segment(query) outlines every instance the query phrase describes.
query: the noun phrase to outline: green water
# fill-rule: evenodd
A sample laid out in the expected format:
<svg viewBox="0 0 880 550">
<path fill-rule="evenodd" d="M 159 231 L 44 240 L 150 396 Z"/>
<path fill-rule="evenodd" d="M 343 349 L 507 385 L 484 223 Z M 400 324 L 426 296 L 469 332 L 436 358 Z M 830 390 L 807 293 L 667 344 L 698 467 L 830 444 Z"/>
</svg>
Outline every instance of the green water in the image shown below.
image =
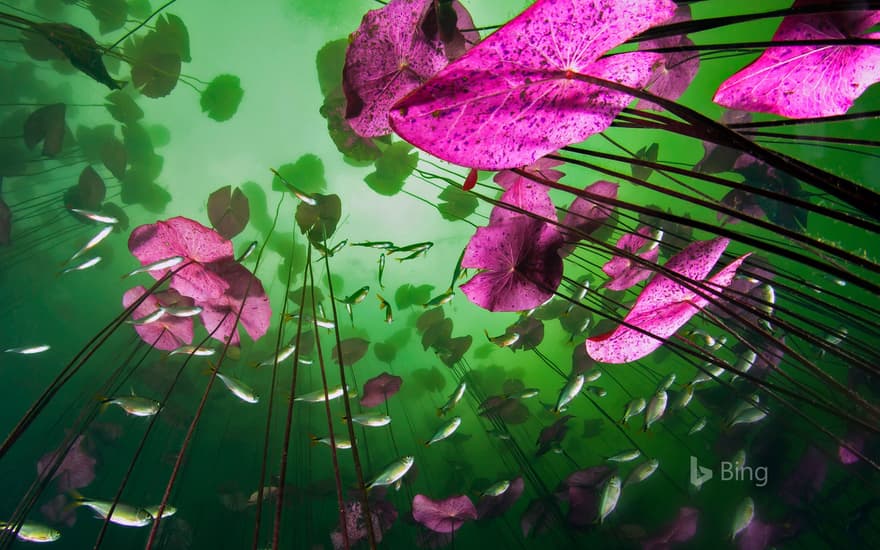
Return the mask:
<svg viewBox="0 0 880 550">
<path fill-rule="evenodd" d="M 438 208 L 447 183 L 421 175 L 442 175 L 460 184 L 468 171 L 418 152 L 418 168 L 393 197 L 377 193 L 364 182 L 376 165 L 347 159 L 335 148 L 322 115 L 316 56 L 324 45 L 352 34 L 366 11 L 381 6 L 365 0 L 243 2 L 180 0 L 164 10 L 185 22 L 192 61 L 182 65 L 180 81 L 165 98 L 143 97 L 129 84 L 124 88 L 144 114 L 125 128 L 103 106 L 108 90 L 62 61 L 33 60 L 21 47 L 22 31 L 0 27 L 0 161 L 3 199 L 13 213 L 11 243 L 0 248 L 0 349 L 50 343 L 51 350 L 37 355 L 0 354 L 0 433 L 7 434 L 81 349 L 94 350 L 0 461 L 0 520 L 11 516 L 37 477 L 36 461 L 62 444 L 81 414 L 98 414 L 85 431 L 88 454 L 96 460 L 94 480 L 78 490 L 88 498 L 113 500 L 151 419 L 127 416 L 115 406 L 98 412 L 102 384 L 121 367 L 110 393 L 162 398 L 185 359 L 149 349 L 125 323 L 94 347 L 83 348 L 122 311 L 122 296 L 130 287 L 154 283 L 148 275 L 119 278 L 141 264 L 128 250 L 128 234 L 137 226 L 182 215 L 210 227 L 206 203 L 211 192 L 228 185 L 242 188 L 250 201 L 250 224 L 232 240 L 237 255 L 253 241 L 268 245 L 243 262 L 262 282 L 273 309 L 269 331 L 257 343 L 243 335 L 240 356 L 224 358 L 221 371 L 245 381 L 262 396 L 255 406 L 236 399 L 217 379 L 209 391 L 169 498 L 178 513 L 162 520 L 156 548 L 251 548 L 257 508 L 246 499 L 260 487 L 269 400 L 273 399 L 263 486 L 279 473 L 292 375 L 291 360 L 280 365 L 272 392 L 273 369 L 252 365 L 271 357 L 282 325 L 281 346 L 296 336 L 296 323 L 280 320 L 287 291 L 302 289 L 308 241 L 295 225 L 296 197 L 273 184 L 272 169 L 296 162 L 307 191 L 341 196 L 342 217 L 331 244 L 347 238 L 350 244 L 328 261 L 337 298 L 369 284 L 370 295 L 354 308 L 353 324 L 339 303 L 338 337 L 369 341 L 364 357 L 345 370 L 349 385 L 361 392 L 364 382 L 386 371 L 403 378 L 402 390 L 387 401 L 391 426 L 355 429 L 363 476 L 367 482 L 399 456 L 415 455 L 415 474 L 388 497 L 400 515 L 379 546 L 414 549 L 420 530 L 409 515 L 416 493 L 436 499 L 467 493 L 476 504 L 480 490 L 499 480 L 525 476 L 525 492 L 501 518 L 468 522 L 453 536 L 456 549 L 500 544 L 513 548 L 634 547 L 674 519 L 682 505 L 700 510 L 697 534 L 685 547 L 728 546 L 735 508 L 750 495 L 763 521 L 800 524 L 797 535 L 777 545 L 785 548 L 870 547 L 880 541 L 876 471 L 863 461 L 843 467 L 837 458 L 838 442 L 819 431 L 817 424 L 842 439 L 850 426 L 838 416 L 795 400 L 794 411 L 767 397 L 771 414 L 725 447 L 724 418 L 737 400 L 731 388 L 710 382 L 684 411 L 669 411 L 648 433 L 642 431 L 643 417 L 619 425 L 626 401 L 652 395 L 661 378 L 675 372 L 670 404 L 704 361 L 663 348 L 636 364 L 601 366 L 605 398 L 588 393 L 573 400 L 562 450 L 535 457 L 538 433 L 559 418 L 542 405 L 553 405 L 584 339 L 614 327 L 595 313 L 587 329 L 570 334 L 556 318 L 543 320 L 544 336 L 536 351 L 499 349 L 482 335 L 501 335 L 520 315 L 484 311 L 459 291 L 442 312 L 453 322 L 452 337 L 471 336 L 474 343 L 453 367 L 445 365 L 416 328 L 423 306 L 398 307 L 402 285 L 429 285 L 429 298 L 444 292 L 475 226 L 487 225 L 492 205 L 483 200 L 465 220 L 445 220 Z M 853 284 L 838 286 L 822 269 L 766 251 L 755 252 L 783 278 L 777 291 L 778 317 L 823 342 L 832 329 L 847 328 L 847 338 L 821 353 L 816 342 L 777 330 L 801 356 L 786 355 L 786 372 L 874 427 L 863 453 L 877 461 L 876 419 L 803 364 L 810 361 L 844 385 L 852 374 L 846 353 L 877 365 L 877 294 Z M 330 448 L 310 445 L 309 434 L 328 434 L 324 406 L 295 402 L 280 539 L 282 548 L 332 548 L 329 533 L 338 527 L 338 506 Z M 547 496 L 570 474 L 635 445 L 660 463 L 659 471 L 642 483 L 624 488 L 617 508 L 602 525 L 578 530 L 565 524 L 567 503 L 554 500 L 547 531 L 524 538 L 519 520 L 532 500 Z M 208 362 L 195 356 L 186 366 L 133 468 L 120 501 L 138 506 L 158 505 L 210 379 Z M 90 162 L 106 183 L 106 200 L 122 207 L 130 223 L 96 248 L 103 261 L 93 268 L 58 276 L 64 262 L 97 231 L 64 209 L 65 194 Z M 124 27 L 102 33 L 93 11 L 116 9 L 117 2 L 5 2 L 0 12 L 36 21 L 66 22 L 82 28 L 108 47 L 162 4 L 130 0 Z M 99 160 L 88 160 L 83 130 L 109 124 L 131 157 L 157 155 L 146 201 L 125 201 L 137 178 L 117 180 Z M 876 190 L 873 147 L 825 147 L 801 141 L 767 146 Z M 618 199 L 632 205 L 655 205 L 717 228 L 716 211 L 569 163 L 562 182 L 580 189 L 601 178 L 621 183 Z M 588 305 L 619 321 L 637 295 L 638 287 L 621 294 L 598 293 L 608 252 L 584 243 L 564 267 L 567 279 L 590 282 Z M 704 156 L 701 141 L 659 130 L 611 128 L 604 134 L 632 152 L 659 142 L 659 162 L 690 169 Z M 56 159 L 21 144 L 23 120 L 41 104 L 67 103 L 65 147 Z M 779 490 L 810 444 L 825 453 L 829 468 L 818 495 L 802 508 L 781 501 Z M 755 55 L 702 61 L 698 76 L 679 101 L 717 121 L 723 110 L 710 100 L 718 85 Z M 90 548 L 103 525 L 85 506 L 75 510 L 76 525 L 50 522 L 39 509 L 58 494 L 55 480 L 38 496 L 26 519 L 54 525 L 63 533 L 55 548 Z M 875 262 L 877 235 L 813 214 L 802 233 Z M 715 470 L 738 449 L 745 449 L 748 465 L 767 468 L 768 482 L 713 479 L 696 492 L 689 484 L 690 457 Z M 220 123 L 200 112 L 200 91 L 219 74 L 237 75 L 245 94 L 233 117 Z M 510 379 L 541 393 L 522 403 L 528 414 L 506 423 L 477 414 L 482 399 L 504 393 Z M 743 224 L 726 227 L 847 271 L 877 286 L 876 271 L 832 260 L 771 230 Z M 698 34 L 697 43 L 769 40 L 780 18 L 770 18 Z M 425 256 L 400 263 L 389 257 L 379 286 L 377 249 L 349 246 L 355 241 L 387 241 L 400 245 L 425 241 L 435 243 Z M 455 436 L 427 448 L 423 444 L 444 421 L 435 413 L 462 379 L 470 389 L 454 412 L 464 419 Z M 504 24 L 531 2 L 467 2 L 477 27 Z M 813 125 L 803 134 L 869 139 L 878 132 L 876 120 Z M 151 529 L 108 526 L 103 548 L 141 548 Z M 720 201 L 727 189 L 694 180 L 685 189 L 654 173 L 649 182 L 710 201 Z M 339 384 L 335 331 L 318 330 L 329 386 Z M 713 0 L 693 4 L 694 19 L 745 13 L 750 8 Z M 298 365 L 296 395 L 322 388 L 316 354 L 313 365 Z M 271 547 L 276 499 L 264 500 L 257 548 Z M 350 450 L 339 450 L 339 475 L 348 500 L 358 480 Z M 638 226 L 638 215 L 624 210 L 605 228 L 610 243 Z M 880 106 L 877 89 L 869 89 L 850 112 L 867 112 Z M 877 376 L 852 385 L 868 402 L 877 403 Z M 494 199 L 501 195 L 489 172 L 481 172 L 477 193 Z M 334 433 L 347 438 L 342 402 L 330 404 Z M 596 135 L 585 143 L 594 151 L 624 155 L 612 142 Z M 313 262 L 314 285 L 329 296 L 325 263 Z M 853 209 L 818 193 L 805 199 L 841 212 Z M 128 65 L 107 55 L 111 75 L 130 81 Z M 704 316 L 697 316 L 685 327 L 723 334 Z M 735 238 L 728 251 L 731 259 L 756 248 Z M 716 357 L 734 363 L 735 333 Z M 375 293 L 390 301 L 395 319 L 388 325 Z M 706 430 L 689 437 L 688 428 L 703 415 L 709 418 Z M 570 205 L 571 195 L 554 189 L 550 194 L 559 208 Z M 707 240 L 715 234 L 697 228 L 689 240 Z M 631 167 L 607 162 L 602 165 L 629 175 Z M 578 292 L 565 282 L 558 291 L 565 298 Z M 510 441 L 488 433 L 506 425 Z M 620 466 L 623 477 L 644 458 Z M 789 7 L 786 2 L 767 2 L 761 9 Z M 208 334 L 197 321 L 196 343 Z M 753 385 L 735 387 L 747 396 Z M 148 33 L 156 20 L 134 34 Z"/>
</svg>

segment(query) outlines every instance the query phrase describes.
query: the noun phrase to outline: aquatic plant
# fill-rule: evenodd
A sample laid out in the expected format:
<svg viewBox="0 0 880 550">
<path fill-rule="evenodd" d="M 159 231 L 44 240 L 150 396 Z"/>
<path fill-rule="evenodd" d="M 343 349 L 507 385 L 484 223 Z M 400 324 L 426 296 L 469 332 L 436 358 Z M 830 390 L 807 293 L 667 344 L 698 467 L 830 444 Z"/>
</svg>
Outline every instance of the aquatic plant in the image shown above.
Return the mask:
<svg viewBox="0 0 880 550">
<path fill-rule="evenodd" d="M 0 461 L 5 481 L 0 547 L 41 538 L 72 547 L 185 547 L 322 545 L 352 547 L 607 546 L 655 548 L 732 543 L 740 548 L 868 546 L 877 538 L 878 434 L 878 300 L 876 152 L 877 2 L 802 0 L 760 6 L 662 0 L 546 0 L 482 5 L 445 0 L 331 3 L 319 10 L 294 3 L 287 22 L 263 3 L 214 20 L 191 6 L 96 0 L 79 5 L 45 2 L 0 12 L 0 32 L 9 51 L 0 68 L 0 122 L 0 276 L 2 283 L 4 407 Z M 268 54 L 286 65 L 260 83 L 254 72 Z M 150 405 L 139 414 L 105 404 L 125 399 Z M 318 72 L 312 83 L 297 62 L 313 53 Z M 183 72 L 190 62 L 197 72 L 218 75 L 210 83 Z M 281 38 L 297 26 L 308 29 L 285 46 Z M 177 112 L 190 87 L 199 97 Z M 85 521 L 84 505 L 101 520 Z"/>
</svg>

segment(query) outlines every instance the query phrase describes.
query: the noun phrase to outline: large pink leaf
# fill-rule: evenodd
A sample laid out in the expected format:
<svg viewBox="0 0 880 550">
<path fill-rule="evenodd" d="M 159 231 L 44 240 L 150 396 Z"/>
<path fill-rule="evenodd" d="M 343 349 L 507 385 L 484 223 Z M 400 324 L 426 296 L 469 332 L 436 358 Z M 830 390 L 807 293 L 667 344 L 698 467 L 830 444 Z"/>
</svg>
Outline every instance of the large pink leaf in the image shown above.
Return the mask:
<svg viewBox="0 0 880 550">
<path fill-rule="evenodd" d="M 441 533 L 451 533 L 458 529 L 465 521 L 477 519 L 477 512 L 471 500 L 465 495 L 454 496 L 443 500 L 433 500 L 418 493 L 413 499 L 412 508 L 413 518 L 430 530 Z"/>
<path fill-rule="evenodd" d="M 808 45 L 804 46 L 784 46 L 767 48 L 758 59 L 723 82 L 716 93 L 713 101 L 727 107 L 776 114 L 793 118 L 811 118 L 844 114 L 868 86 L 880 81 L 880 48 L 865 45 L 855 46 Z M 849 37 L 879 38 L 879 33 L 859 34 L 880 21 L 880 11 L 849 11 L 836 14 L 814 14 L 789 16 L 784 18 L 773 37 L 773 41 L 817 40 L 842 39 Z M 816 3 L 816 0 L 798 0 L 794 7 Z"/>
<path fill-rule="evenodd" d="M 58 479 L 57 484 L 59 491 L 65 492 L 87 486 L 96 478 L 95 469 L 97 460 L 89 454 L 83 446 L 85 442 L 85 436 L 79 435 L 64 455 L 58 467 L 53 475 L 53 479 Z M 49 468 L 58 457 L 58 453 L 65 449 L 59 448 L 43 455 L 37 463 L 37 471 L 39 475 Z"/>
<path fill-rule="evenodd" d="M 445 66 L 447 62 L 442 43 L 438 40 L 429 40 L 420 29 L 422 18 L 432 0 L 393 0 L 381 8 L 366 13 L 359 28 L 351 37 L 343 72 L 343 87 L 347 100 L 347 117 L 354 131 L 365 138 L 387 134 L 391 132 L 387 117 L 389 108 L 398 100 Z"/>
<path fill-rule="evenodd" d="M 642 550 L 662 550 L 672 547 L 674 543 L 682 543 L 691 540 L 696 534 L 699 516 L 699 511 L 695 508 L 687 507 L 683 507 L 679 509 L 678 517 L 664 528 L 657 534 L 649 538 L 642 541 Z"/>
<path fill-rule="evenodd" d="M 565 163 L 559 160 L 543 157 L 538 159 L 530 165 L 521 167 L 523 171 L 548 180 L 557 181 L 565 174 L 561 171 L 554 168 Z M 526 179 L 511 170 L 504 170 L 493 176 L 493 181 L 503 188 L 507 189 L 519 180 Z"/>
<path fill-rule="evenodd" d="M 138 227 L 133 230 L 129 238 L 129 250 L 145 265 L 176 256 L 182 256 L 187 261 L 196 262 L 177 271 L 172 279 L 171 286 L 180 293 L 198 300 L 217 298 L 229 287 L 225 281 L 202 265 L 213 262 L 232 259 L 233 253 L 232 243 L 213 230 L 187 218 L 176 217 L 168 220 Z M 161 278 L 168 270 L 159 270 L 149 272 L 156 279 Z"/>
<path fill-rule="evenodd" d="M 509 219 L 523 219 L 526 215 L 506 208 L 504 204 L 523 210 L 552 221 L 556 221 L 556 209 L 548 193 L 548 188 L 525 178 L 521 178 L 513 182 L 501 196 L 500 201 L 504 205 L 496 205 L 490 213 L 490 225 L 494 225 Z"/>
<path fill-rule="evenodd" d="M 193 340 L 193 319 L 189 317 L 178 317 L 166 314 L 151 323 L 134 326 L 135 330 L 142 340 L 160 350 L 169 351 L 177 348 L 184 344 L 191 344 Z M 184 297 L 172 290 L 150 294 L 132 313 L 131 318 L 135 320 L 148 316 L 161 306 L 169 306 L 173 305 L 186 306 L 194 305 L 192 300 Z M 123 306 L 127 308 L 146 292 L 146 288 L 142 286 L 136 286 L 125 293 L 123 297 Z"/>
<path fill-rule="evenodd" d="M 554 227 L 544 222 L 521 215 L 486 227 L 479 227 L 467 246 L 461 264 L 465 268 L 473 268 L 483 270 L 460 288 L 473 303 L 491 311 L 521 311 L 536 307 L 547 301 L 561 282 L 563 267 L 558 251 L 562 243 L 562 237 Z"/>
<path fill-rule="evenodd" d="M 212 338 L 225 342 L 229 338 L 231 345 L 239 345 L 239 340 L 236 319 L 241 308 L 241 314 L 239 321 L 251 338 L 255 341 L 262 337 L 268 329 L 271 316 L 271 309 L 268 298 L 259 279 L 239 263 L 230 260 L 207 265 L 212 272 L 227 284 L 228 288 L 220 297 L 199 303 L 203 308 L 201 315 L 202 321 L 209 333 L 219 326 Z"/>
<path fill-rule="evenodd" d="M 655 95 L 671 100 L 676 100 L 684 93 L 696 75 L 699 68 L 699 53 L 694 51 L 682 51 L 662 53 L 662 62 L 646 86 Z M 673 36 L 644 41 L 639 44 L 639 50 L 693 46 L 694 42 L 681 33 Z M 667 24 L 677 23 L 691 20 L 691 11 L 689 6 L 683 5 L 677 8 L 675 15 Z M 661 107 L 651 102 L 639 100 L 636 108 L 644 108 L 662 111 Z"/>
<path fill-rule="evenodd" d="M 588 353 L 593 360 L 609 363 L 628 363 L 644 357 L 659 347 L 694 316 L 697 312 L 709 303 L 706 299 L 674 280 L 658 273 L 645 287 L 633 307 L 624 319 L 624 323 L 611 332 L 588 339 L 585 344 Z M 717 238 L 712 240 L 695 242 L 668 261 L 665 267 L 695 284 L 702 282 L 717 262 L 729 241 L 723 238 Z M 740 264 L 747 258 L 748 254 L 735 260 L 706 281 L 702 292 L 716 295 L 731 282 Z M 625 325 L 632 325 L 640 330 Z"/>
<path fill-rule="evenodd" d="M 445 68 L 418 89 L 395 104 L 389 115 L 392 128 L 407 141 L 442 159 L 465 166 L 494 170 L 527 165 L 562 146 L 577 142 L 605 129 L 622 108 L 631 101 L 630 96 L 573 79 L 575 73 L 587 74 L 633 87 L 642 87 L 651 76 L 654 64 L 662 58 L 657 54 L 635 52 L 598 59 L 601 55 L 638 33 L 672 17 L 675 4 L 667 0 L 582 0 L 578 1 L 538 0 L 524 12 Z"/>
<path fill-rule="evenodd" d="M 652 273 L 651 269 L 624 256 L 615 256 L 601 268 L 611 279 L 603 285 L 609 289 L 615 291 L 625 290 L 648 278 Z M 659 255 L 659 243 L 653 243 L 649 238 L 652 229 L 642 225 L 635 234 L 627 233 L 619 238 L 616 247 L 627 252 L 638 256 L 648 262 L 656 262 Z M 649 247 L 644 252 L 638 253 L 644 247 Z"/>
</svg>

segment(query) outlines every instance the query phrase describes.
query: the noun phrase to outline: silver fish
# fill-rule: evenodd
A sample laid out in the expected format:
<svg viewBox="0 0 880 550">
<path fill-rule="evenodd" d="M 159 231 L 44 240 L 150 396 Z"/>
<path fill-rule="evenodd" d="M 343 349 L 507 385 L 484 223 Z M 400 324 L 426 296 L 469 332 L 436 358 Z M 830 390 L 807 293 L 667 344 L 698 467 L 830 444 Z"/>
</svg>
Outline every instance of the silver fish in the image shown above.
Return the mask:
<svg viewBox="0 0 880 550">
<path fill-rule="evenodd" d="M 63 275 L 75 271 L 80 271 L 85 270 L 94 266 L 98 264 L 102 259 L 100 256 L 96 256 L 85 261 L 79 264 L 65 269 L 61 271 L 59 275 Z"/>
<path fill-rule="evenodd" d="M 462 420 L 461 417 L 454 417 L 440 427 L 431 438 L 424 443 L 425 446 L 429 446 L 445 439 L 449 437 L 457 430 L 460 425 Z"/>
<path fill-rule="evenodd" d="M 183 262 L 185 258 L 181 256 L 175 256 L 145 265 L 130 272 L 122 276 L 123 279 L 130 277 L 137 274 L 150 272 L 164 269 L 168 269 L 176 266 Z"/>
<path fill-rule="evenodd" d="M 405 456 L 400 459 L 392 463 L 387 467 L 374 479 L 367 485 L 366 489 L 369 490 L 375 487 L 393 485 L 402 479 L 414 464 L 414 456 Z"/>
<path fill-rule="evenodd" d="M 35 346 L 23 347 L 9 348 L 3 351 L 6 353 L 14 353 L 24 355 L 29 355 L 38 354 L 46 351 L 50 349 L 50 345 L 39 345 Z"/>
</svg>

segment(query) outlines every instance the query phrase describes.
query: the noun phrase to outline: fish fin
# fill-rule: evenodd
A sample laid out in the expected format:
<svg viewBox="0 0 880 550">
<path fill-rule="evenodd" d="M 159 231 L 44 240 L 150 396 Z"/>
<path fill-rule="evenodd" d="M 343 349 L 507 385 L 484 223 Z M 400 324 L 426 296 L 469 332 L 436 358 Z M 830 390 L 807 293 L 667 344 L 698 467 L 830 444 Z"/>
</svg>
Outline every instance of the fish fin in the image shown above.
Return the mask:
<svg viewBox="0 0 880 550">
<path fill-rule="evenodd" d="M 349 421 L 348 417 L 344 415 L 341 418 L 342 422 L 345 424 L 347 424 Z"/>
<path fill-rule="evenodd" d="M 399 491 L 402 485 L 402 478 L 396 481 L 394 485 L 395 489 L 395 491 Z"/>
<path fill-rule="evenodd" d="M 319 443 L 319 439 L 316 435 L 312 434 L 309 434 L 310 441 L 310 445 L 314 447 L 318 445 Z"/>
<path fill-rule="evenodd" d="M 491 337 L 490 337 L 487 329 L 483 329 L 485 330 L 483 331 L 486 337 L 489 342 L 493 342 L 492 341 Z"/>
</svg>

